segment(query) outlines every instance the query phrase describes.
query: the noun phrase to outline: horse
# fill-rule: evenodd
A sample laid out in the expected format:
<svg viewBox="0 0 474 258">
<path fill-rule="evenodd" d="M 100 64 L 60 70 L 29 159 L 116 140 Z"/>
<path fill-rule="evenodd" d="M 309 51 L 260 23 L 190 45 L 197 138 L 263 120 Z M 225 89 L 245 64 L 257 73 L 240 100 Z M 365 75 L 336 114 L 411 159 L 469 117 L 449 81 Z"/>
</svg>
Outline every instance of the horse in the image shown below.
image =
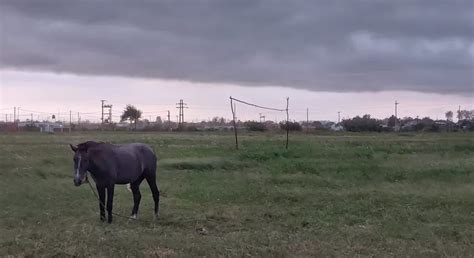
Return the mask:
<svg viewBox="0 0 474 258">
<path fill-rule="evenodd" d="M 95 182 L 99 197 L 100 220 L 105 222 L 105 203 L 108 215 L 107 220 L 108 224 L 112 222 L 112 214 L 114 191 L 115 184 L 130 184 L 134 203 L 130 219 L 137 219 L 138 210 L 141 198 L 139 187 L 144 178 L 146 180 L 152 192 L 154 203 L 154 214 L 156 219 L 158 217 L 159 207 L 160 193 L 156 183 L 156 174 L 157 158 L 154 152 L 148 145 L 140 143 L 117 145 L 107 143 L 91 141 L 86 141 L 75 146 L 70 143 L 70 147 L 74 153 L 74 177 L 73 181 L 75 186 L 79 186 L 87 181 L 87 173 L 88 171 Z M 107 191 L 107 202 L 105 202 L 106 197 Z"/>
</svg>

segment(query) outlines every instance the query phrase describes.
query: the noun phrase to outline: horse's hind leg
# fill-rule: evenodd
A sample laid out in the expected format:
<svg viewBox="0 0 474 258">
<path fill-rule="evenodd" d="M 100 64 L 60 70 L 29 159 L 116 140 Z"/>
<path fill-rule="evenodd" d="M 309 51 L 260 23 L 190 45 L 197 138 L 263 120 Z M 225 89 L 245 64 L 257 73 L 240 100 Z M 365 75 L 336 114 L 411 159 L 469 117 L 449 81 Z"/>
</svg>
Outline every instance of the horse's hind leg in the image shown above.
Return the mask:
<svg viewBox="0 0 474 258">
<path fill-rule="evenodd" d="M 137 219 L 137 215 L 141 198 L 141 194 L 139 189 L 139 185 L 140 185 L 143 179 L 143 177 L 142 177 L 130 184 L 131 190 L 133 194 L 134 205 L 132 211 L 131 218 L 133 219 Z"/>
<path fill-rule="evenodd" d="M 149 185 L 152 193 L 155 206 L 154 210 L 155 216 L 157 219 L 159 210 L 160 193 L 156 183 L 156 175 L 153 174 L 146 177 L 147 182 Z"/>
</svg>

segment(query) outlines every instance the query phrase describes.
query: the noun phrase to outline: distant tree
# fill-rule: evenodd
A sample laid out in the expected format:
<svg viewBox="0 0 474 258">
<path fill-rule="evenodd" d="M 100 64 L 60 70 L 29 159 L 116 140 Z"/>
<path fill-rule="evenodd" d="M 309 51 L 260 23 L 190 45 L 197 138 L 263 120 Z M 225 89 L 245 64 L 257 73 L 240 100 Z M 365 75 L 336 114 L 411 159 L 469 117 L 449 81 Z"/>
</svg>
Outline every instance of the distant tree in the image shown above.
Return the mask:
<svg viewBox="0 0 474 258">
<path fill-rule="evenodd" d="M 156 123 L 158 124 L 162 124 L 163 122 L 161 116 L 157 116 L 156 119 Z"/>
<path fill-rule="evenodd" d="M 135 106 L 128 104 L 125 108 L 122 115 L 121 116 L 121 121 L 124 121 L 129 120 L 130 122 L 134 122 L 135 130 L 136 130 L 137 125 L 137 121 L 141 118 L 142 112 L 143 111 L 138 110 Z"/>
<path fill-rule="evenodd" d="M 388 118 L 387 126 L 388 125 L 390 127 L 395 127 L 397 123 L 397 119 L 393 114 L 392 116 Z"/>
<path fill-rule="evenodd" d="M 310 122 L 310 123 L 313 127 L 317 129 L 324 128 L 323 124 L 319 121 L 312 121 L 314 122 Z"/>
<path fill-rule="evenodd" d="M 424 117 L 416 124 L 415 129 L 417 131 L 437 131 L 438 129 L 438 127 L 436 125 L 435 121 L 428 117 Z"/>
<path fill-rule="evenodd" d="M 302 125 L 297 122 L 293 122 L 289 121 L 288 124 L 289 131 L 301 131 L 302 129 Z M 280 122 L 280 127 L 282 130 L 286 130 L 287 128 L 287 123 L 285 122 Z"/>
<path fill-rule="evenodd" d="M 457 117 L 459 121 L 464 120 L 473 120 L 474 118 L 474 110 L 458 110 L 457 113 Z"/>
<path fill-rule="evenodd" d="M 244 124 L 249 131 L 266 131 L 267 129 L 266 125 L 263 123 L 252 121 L 248 121 L 244 123 Z"/>
<path fill-rule="evenodd" d="M 414 120 L 412 117 L 405 117 L 400 120 L 401 125 L 404 125 Z"/>
<path fill-rule="evenodd" d="M 451 111 L 447 111 L 445 114 L 446 120 L 449 121 L 453 121 L 453 112 Z"/>
<path fill-rule="evenodd" d="M 343 126 L 346 130 L 355 132 L 368 131 L 380 131 L 381 129 L 381 121 L 376 119 L 371 118 L 368 114 L 362 117 L 358 116 L 355 117 L 351 119 L 346 119 L 341 122 Z"/>
<path fill-rule="evenodd" d="M 217 117 L 213 117 L 211 121 L 212 125 L 225 125 L 226 123 L 226 122 L 225 118 L 221 117 L 219 117 L 215 116 Z"/>
<path fill-rule="evenodd" d="M 462 111 L 458 111 L 458 119 L 461 120 L 473 120 L 474 118 L 474 110 L 460 110 Z"/>
</svg>

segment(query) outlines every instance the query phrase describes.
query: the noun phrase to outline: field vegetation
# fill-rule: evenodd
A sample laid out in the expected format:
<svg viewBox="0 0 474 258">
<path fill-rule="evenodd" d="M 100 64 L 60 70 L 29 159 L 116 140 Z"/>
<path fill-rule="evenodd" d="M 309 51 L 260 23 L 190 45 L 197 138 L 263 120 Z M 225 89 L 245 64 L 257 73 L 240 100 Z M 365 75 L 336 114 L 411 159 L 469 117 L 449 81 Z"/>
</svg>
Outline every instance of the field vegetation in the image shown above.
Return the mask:
<svg viewBox="0 0 474 258">
<path fill-rule="evenodd" d="M 241 136 L 241 150 L 234 150 L 232 133 L 192 133 L 86 132 L 69 134 L 12 133 L 0 135 L 0 255 L 37 256 L 91 255 L 122 257 L 126 255 L 147 256 L 308 256 L 320 255 L 333 256 L 373 255 L 378 256 L 473 256 L 474 250 L 474 133 L 403 133 L 332 134 L 322 135 L 295 133 L 290 134 L 290 150 L 284 150 L 284 134 L 257 132 Z M 97 201 L 88 186 L 74 187 L 72 154 L 67 143 L 79 143 L 87 140 L 96 140 L 117 143 L 143 142 L 152 146 L 159 157 L 158 182 L 162 195 L 160 220 L 153 221 L 151 192 L 145 183 L 141 186 L 142 198 L 138 222 L 116 217 L 112 225 L 100 222 Z M 114 211 L 129 216 L 132 206 L 132 196 L 123 185 L 116 188 Z"/>
</svg>

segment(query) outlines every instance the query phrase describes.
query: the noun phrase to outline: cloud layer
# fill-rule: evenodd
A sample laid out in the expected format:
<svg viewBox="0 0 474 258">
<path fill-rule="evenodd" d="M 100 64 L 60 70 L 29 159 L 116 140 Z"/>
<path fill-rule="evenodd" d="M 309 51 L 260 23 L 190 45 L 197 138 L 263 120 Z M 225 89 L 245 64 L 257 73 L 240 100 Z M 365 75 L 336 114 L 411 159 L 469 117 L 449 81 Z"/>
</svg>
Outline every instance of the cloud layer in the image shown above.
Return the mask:
<svg viewBox="0 0 474 258">
<path fill-rule="evenodd" d="M 242 85 L 273 85 L 320 91 L 346 92 L 394 90 L 464 94 L 472 94 L 474 90 L 474 7 L 472 1 L 417 0 L 409 1 L 273 1 L 269 0 L 215 1 L 127 1 L 111 0 L 49 1 L 1 0 L 0 4 L 1 14 L 1 69 L 63 72 L 94 75 L 113 75 L 129 77 L 164 78 L 204 82 L 231 83 Z"/>
</svg>

